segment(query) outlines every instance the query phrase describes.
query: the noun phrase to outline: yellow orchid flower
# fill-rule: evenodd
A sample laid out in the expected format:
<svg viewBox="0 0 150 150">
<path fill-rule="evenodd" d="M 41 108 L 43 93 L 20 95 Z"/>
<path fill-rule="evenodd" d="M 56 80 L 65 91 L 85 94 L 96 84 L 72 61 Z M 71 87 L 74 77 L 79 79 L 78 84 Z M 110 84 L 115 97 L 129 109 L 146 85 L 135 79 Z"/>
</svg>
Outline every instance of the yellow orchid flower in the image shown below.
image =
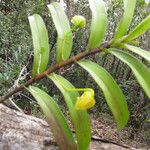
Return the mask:
<svg viewBox="0 0 150 150">
<path fill-rule="evenodd" d="M 82 110 L 89 109 L 95 105 L 94 92 L 94 90 L 92 89 L 88 89 L 88 90 L 84 92 L 81 96 L 82 97 L 78 97 L 77 100 L 76 104 L 75 105 L 76 109 L 81 109 Z"/>
<path fill-rule="evenodd" d="M 95 101 L 94 96 L 95 94 L 93 89 L 91 88 L 69 88 L 62 84 L 61 84 L 64 88 L 65 89 L 68 91 L 72 92 L 76 91 L 81 92 L 85 92 L 79 97 L 77 97 L 77 102 L 76 100 L 75 108 L 79 110 L 84 110 L 89 109 L 94 106 L 96 102 Z M 55 79 L 57 80 L 57 78 L 55 75 Z"/>
</svg>

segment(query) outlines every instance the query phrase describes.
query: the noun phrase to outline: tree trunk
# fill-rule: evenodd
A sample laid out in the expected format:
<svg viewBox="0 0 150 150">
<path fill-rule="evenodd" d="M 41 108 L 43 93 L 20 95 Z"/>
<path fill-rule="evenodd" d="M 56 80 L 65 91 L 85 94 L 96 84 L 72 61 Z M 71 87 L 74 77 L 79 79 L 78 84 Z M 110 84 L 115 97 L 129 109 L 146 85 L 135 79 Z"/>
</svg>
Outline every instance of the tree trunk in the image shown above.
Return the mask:
<svg viewBox="0 0 150 150">
<path fill-rule="evenodd" d="M 48 125 L 44 120 L 28 115 L 26 115 L 22 113 L 15 110 L 13 110 L 7 107 L 2 104 L 0 104 L 0 150 L 57 150 L 59 149 L 53 137 Z M 107 141 L 100 141 L 99 138 L 94 138 L 94 136 L 90 145 L 90 150 L 102 150 L 100 149 L 107 150 L 122 150 L 129 149 L 122 146 L 120 146 L 116 144 L 110 143 Z"/>
</svg>

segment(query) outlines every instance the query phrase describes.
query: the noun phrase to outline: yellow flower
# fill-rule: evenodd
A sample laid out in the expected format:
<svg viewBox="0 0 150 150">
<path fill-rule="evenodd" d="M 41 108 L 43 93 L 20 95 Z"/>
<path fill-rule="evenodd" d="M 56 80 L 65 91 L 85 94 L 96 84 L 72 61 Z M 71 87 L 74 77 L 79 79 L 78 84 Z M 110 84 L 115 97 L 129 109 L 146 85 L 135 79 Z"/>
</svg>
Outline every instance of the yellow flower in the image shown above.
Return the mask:
<svg viewBox="0 0 150 150">
<path fill-rule="evenodd" d="M 76 109 L 79 109 L 84 110 L 89 109 L 95 105 L 94 92 L 95 91 L 91 89 L 89 90 L 84 92 L 81 96 L 82 97 L 78 97 L 77 100 L 76 104 L 75 105 Z"/>
</svg>

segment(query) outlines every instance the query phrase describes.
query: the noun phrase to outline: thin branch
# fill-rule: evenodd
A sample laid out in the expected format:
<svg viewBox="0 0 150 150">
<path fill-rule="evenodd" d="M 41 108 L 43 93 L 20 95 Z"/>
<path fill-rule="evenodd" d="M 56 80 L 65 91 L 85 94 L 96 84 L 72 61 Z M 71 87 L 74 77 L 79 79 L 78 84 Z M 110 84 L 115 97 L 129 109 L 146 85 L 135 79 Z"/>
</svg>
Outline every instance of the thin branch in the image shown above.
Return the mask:
<svg viewBox="0 0 150 150">
<path fill-rule="evenodd" d="M 100 141 L 104 143 L 109 143 L 114 144 L 118 146 L 123 147 L 128 149 L 132 149 L 132 147 L 129 147 L 131 146 L 121 144 L 108 139 L 105 139 L 97 136 L 93 136 L 90 138 L 94 141 Z"/>
<path fill-rule="evenodd" d="M 67 60 L 54 65 L 50 67 L 44 72 L 43 73 L 38 75 L 34 78 L 29 79 L 28 81 L 21 85 L 8 92 L 6 95 L 0 97 L 0 103 L 1 103 L 6 100 L 13 95 L 19 92 L 24 90 L 25 88 L 26 87 L 27 87 L 35 82 L 40 80 L 59 69 L 64 67 L 68 65 L 70 65 L 82 59 L 91 55 L 93 55 L 102 51 L 102 50 L 110 47 L 108 43 L 106 42 L 104 43 L 98 48 L 93 49 L 90 51 L 85 51 L 74 56 Z"/>
<path fill-rule="evenodd" d="M 66 0 L 67 8 L 67 15 L 69 19 L 70 21 L 72 17 L 72 9 L 73 1 L 71 0 Z"/>
<path fill-rule="evenodd" d="M 24 113 L 23 110 L 20 110 L 22 109 L 18 107 L 12 99 L 13 98 L 9 98 L 9 100 L 11 103 L 16 109 L 17 110 L 21 112 L 22 113 Z"/>
</svg>

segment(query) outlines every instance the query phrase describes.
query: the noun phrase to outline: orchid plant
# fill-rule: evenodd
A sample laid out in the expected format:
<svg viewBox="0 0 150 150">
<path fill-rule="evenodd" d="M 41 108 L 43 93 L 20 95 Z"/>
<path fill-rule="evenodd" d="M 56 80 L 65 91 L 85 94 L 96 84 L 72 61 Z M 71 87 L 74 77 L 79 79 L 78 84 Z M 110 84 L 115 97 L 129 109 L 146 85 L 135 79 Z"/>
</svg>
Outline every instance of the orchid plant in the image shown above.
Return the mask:
<svg viewBox="0 0 150 150">
<path fill-rule="evenodd" d="M 104 41 L 108 26 L 107 11 L 103 0 L 88 0 L 92 15 L 89 39 L 85 52 L 80 53 L 70 58 L 73 44 L 73 33 L 80 28 L 84 28 L 86 25 L 86 19 L 81 15 L 73 17 L 71 21 L 74 27 L 70 28 L 70 23 L 66 15 L 64 10 L 58 2 L 53 2 L 47 6 L 57 31 L 56 63 L 54 66 L 47 67 L 49 61 L 50 49 L 50 45 L 48 39 L 48 32 L 44 22 L 40 15 L 36 14 L 29 16 L 29 21 L 31 29 L 34 49 L 34 58 L 32 70 L 32 74 L 33 78 L 12 93 L 20 91 L 25 87 L 33 96 L 37 101 L 46 117 L 46 119 L 61 150 L 87 150 L 91 140 L 90 118 L 87 110 L 94 106 L 98 99 L 95 100 L 94 95 L 94 89 L 88 87 L 82 88 L 76 88 L 66 79 L 60 75 L 53 73 L 58 69 L 73 63 L 81 67 L 88 72 L 103 92 L 107 103 L 112 112 L 117 125 L 117 130 L 122 130 L 127 124 L 129 117 L 128 104 L 127 106 L 126 98 L 118 85 L 111 75 L 102 67 L 98 64 L 88 59 L 82 59 L 87 56 L 102 52 L 111 55 L 113 55 L 129 66 L 137 80 L 149 98 L 150 98 L 150 72 L 149 68 L 133 55 L 136 54 L 150 62 L 150 52 L 149 52 L 138 47 L 136 39 L 150 29 L 150 15 L 140 22 L 132 31 L 128 32 L 128 30 L 132 21 L 136 4 L 136 0 L 123 0 L 124 4 L 124 13 L 119 22 L 114 34 L 114 38 L 107 42 L 102 42 Z M 69 111 L 72 122 L 75 132 L 75 137 L 73 134 L 69 126 L 65 117 L 60 108 L 53 98 L 40 88 L 30 85 L 34 82 L 42 78 L 47 76 L 47 80 L 52 80 L 53 82 L 62 94 Z M 2 99 L 3 101 L 12 94 L 9 94 Z M 81 94 L 78 92 L 84 92 Z"/>
<path fill-rule="evenodd" d="M 105 37 L 108 25 L 107 12 L 105 4 L 102 0 L 89 0 L 89 5 L 92 12 L 92 16 L 90 32 L 88 44 L 85 50 L 85 56 L 93 52 L 101 52 L 113 55 L 129 66 L 132 70 L 137 80 L 149 98 L 150 98 L 150 70 L 145 65 L 126 50 L 128 50 L 141 56 L 150 62 L 150 52 L 144 50 L 136 46 L 136 38 L 146 32 L 150 27 L 150 16 L 148 16 L 138 25 L 134 29 L 128 33 L 128 30 L 132 21 L 136 4 L 136 0 L 123 0 L 124 4 L 124 13 L 115 31 L 114 38 L 109 41 L 106 46 L 102 43 Z M 67 105 L 75 130 L 75 137 L 74 137 L 64 116 L 59 107 L 53 99 L 41 89 L 33 86 L 29 86 L 28 89 L 38 102 L 45 115 L 59 147 L 63 150 L 75 149 L 84 150 L 88 149 L 89 144 L 91 140 L 90 119 L 87 110 L 94 106 L 96 102 L 94 95 L 94 89 L 88 88 L 75 88 L 68 80 L 61 76 L 53 73 L 49 74 L 46 74 L 48 79 L 52 80 L 61 92 Z M 80 28 L 84 28 L 86 25 L 86 19 L 81 15 L 74 16 L 71 20 L 73 26 L 71 29 L 69 21 L 62 7 L 56 2 L 52 2 L 48 7 L 55 26 L 57 31 L 57 36 L 56 61 L 58 65 L 60 65 L 66 62 L 70 61 L 74 62 L 87 71 L 93 78 L 102 90 L 106 99 L 107 103 L 111 110 L 116 122 L 118 130 L 123 129 L 127 123 L 129 118 L 129 113 L 126 99 L 120 88 L 109 73 L 105 69 L 94 62 L 85 59 L 79 60 L 69 58 L 71 53 L 73 42 L 73 33 Z M 42 19 L 39 15 L 36 14 L 29 17 L 29 20 L 32 33 L 34 49 L 33 78 L 45 72 L 49 59 L 49 46 L 47 30 Z M 79 96 L 79 92 L 83 92 L 83 94 Z"/>
</svg>

